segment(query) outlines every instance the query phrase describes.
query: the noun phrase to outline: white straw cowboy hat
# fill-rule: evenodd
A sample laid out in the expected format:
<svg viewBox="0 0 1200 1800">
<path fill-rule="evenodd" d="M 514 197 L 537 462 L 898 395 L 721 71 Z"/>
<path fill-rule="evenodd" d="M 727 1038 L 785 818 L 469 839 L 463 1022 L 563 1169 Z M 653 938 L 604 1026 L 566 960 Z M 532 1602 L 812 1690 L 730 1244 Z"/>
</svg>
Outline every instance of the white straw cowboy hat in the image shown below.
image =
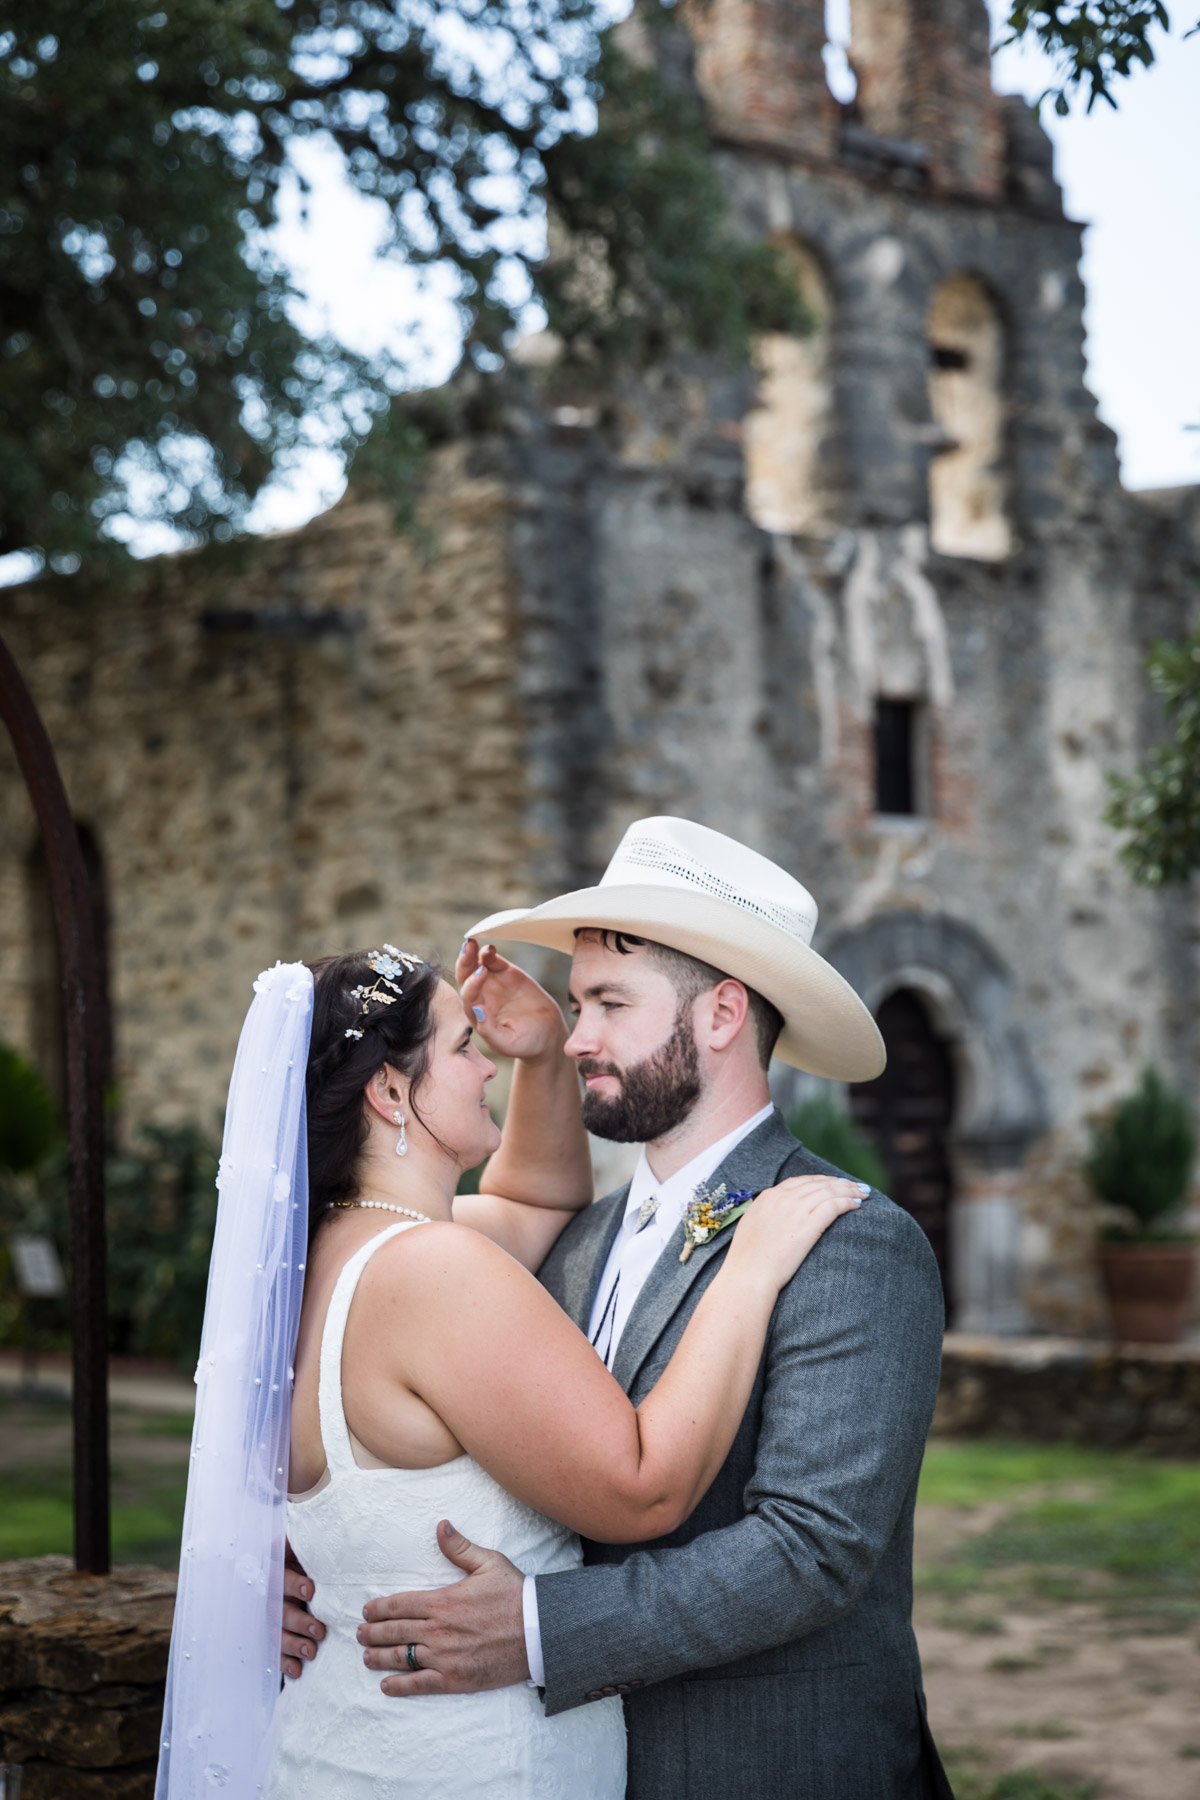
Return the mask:
<svg viewBox="0 0 1200 1800">
<path fill-rule="evenodd" d="M 572 892 L 535 907 L 499 911 L 472 927 L 469 936 L 532 943 L 571 953 L 579 928 L 608 928 L 652 940 L 703 960 L 752 987 L 779 1009 L 785 1025 L 774 1055 L 797 1068 L 831 1079 L 855 1082 L 873 1079 L 887 1061 L 883 1041 L 869 1010 L 849 985 L 810 945 L 817 918 L 816 903 L 800 883 L 766 858 L 718 832 L 680 818 L 661 816 L 637 821 L 628 828 L 598 886 Z"/>
</svg>

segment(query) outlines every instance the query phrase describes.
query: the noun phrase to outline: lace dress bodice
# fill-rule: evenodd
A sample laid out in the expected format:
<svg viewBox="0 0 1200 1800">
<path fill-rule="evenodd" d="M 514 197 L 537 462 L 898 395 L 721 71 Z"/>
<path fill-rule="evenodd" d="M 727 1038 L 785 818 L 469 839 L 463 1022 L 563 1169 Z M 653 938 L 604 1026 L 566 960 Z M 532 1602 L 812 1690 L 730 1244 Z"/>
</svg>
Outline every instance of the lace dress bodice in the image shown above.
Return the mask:
<svg viewBox="0 0 1200 1800">
<path fill-rule="evenodd" d="M 499 1549 L 527 1575 L 576 1568 L 581 1552 L 575 1535 L 508 1494 L 467 1454 L 426 1470 L 358 1466 L 345 1418 L 341 1386 L 342 1345 L 350 1306 L 362 1270 L 379 1247 L 417 1222 L 390 1226 L 361 1248 L 342 1269 L 330 1302 L 320 1349 L 319 1416 L 328 1474 L 307 1496 L 288 1499 L 288 1538 L 317 1590 L 310 1609 L 328 1628 L 315 1659 L 281 1694 L 263 1800 L 466 1800 L 622 1800 L 625 1787 L 625 1742 L 620 1700 L 605 1700 L 547 1719 L 539 1696 L 528 1684 L 472 1695 L 442 1695 L 400 1700 L 382 1694 L 379 1674 L 366 1668 L 355 1636 L 366 1600 L 382 1594 L 439 1587 L 463 1578 L 437 1547 L 436 1525 L 446 1517 L 474 1543 Z"/>
</svg>

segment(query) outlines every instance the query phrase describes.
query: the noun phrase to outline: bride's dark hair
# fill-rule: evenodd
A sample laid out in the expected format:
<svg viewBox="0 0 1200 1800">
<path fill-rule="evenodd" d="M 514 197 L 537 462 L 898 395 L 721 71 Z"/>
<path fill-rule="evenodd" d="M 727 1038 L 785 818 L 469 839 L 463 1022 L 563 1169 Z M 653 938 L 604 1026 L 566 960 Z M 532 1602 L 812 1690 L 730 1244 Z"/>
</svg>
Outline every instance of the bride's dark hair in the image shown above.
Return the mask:
<svg viewBox="0 0 1200 1800">
<path fill-rule="evenodd" d="M 377 953 L 365 950 L 321 958 L 309 964 L 314 980 L 313 1017 L 306 1077 L 310 1242 L 329 1204 L 353 1200 L 359 1192 L 359 1159 L 369 1133 L 362 1091 L 386 1062 L 409 1080 L 409 1110 L 417 1118 L 416 1092 L 429 1064 L 429 1047 L 435 1030 L 434 999 L 445 972 L 437 963 L 423 963 L 402 977 L 402 995 L 390 1005 L 374 1002 L 364 1014 L 361 999 L 351 990 L 375 985 L 378 979 L 368 960 Z"/>
</svg>

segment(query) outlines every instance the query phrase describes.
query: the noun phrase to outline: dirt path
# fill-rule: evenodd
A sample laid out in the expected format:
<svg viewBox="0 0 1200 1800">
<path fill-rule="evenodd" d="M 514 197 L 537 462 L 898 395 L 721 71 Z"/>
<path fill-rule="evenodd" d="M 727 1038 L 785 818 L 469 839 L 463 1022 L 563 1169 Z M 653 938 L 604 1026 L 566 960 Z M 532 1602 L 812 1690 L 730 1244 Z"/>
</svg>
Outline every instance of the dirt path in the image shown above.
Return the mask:
<svg viewBox="0 0 1200 1800">
<path fill-rule="evenodd" d="M 1124 1629 L 1097 1605 L 1027 1600 L 1019 1606 L 998 1605 L 994 1596 L 961 1604 L 918 1588 L 915 1620 L 922 1654 L 932 1730 L 944 1753 L 968 1786 L 973 1772 L 994 1777 L 1016 1767 L 1036 1768 L 1047 1781 L 1066 1789 L 1094 1781 L 1097 1800 L 1200 1800 L 1200 1649 L 1194 1631 L 1154 1635 Z M 996 1510 L 980 1509 L 969 1516 L 929 1506 L 918 1512 L 918 1567 L 946 1562 L 963 1536 L 995 1521 Z"/>
</svg>

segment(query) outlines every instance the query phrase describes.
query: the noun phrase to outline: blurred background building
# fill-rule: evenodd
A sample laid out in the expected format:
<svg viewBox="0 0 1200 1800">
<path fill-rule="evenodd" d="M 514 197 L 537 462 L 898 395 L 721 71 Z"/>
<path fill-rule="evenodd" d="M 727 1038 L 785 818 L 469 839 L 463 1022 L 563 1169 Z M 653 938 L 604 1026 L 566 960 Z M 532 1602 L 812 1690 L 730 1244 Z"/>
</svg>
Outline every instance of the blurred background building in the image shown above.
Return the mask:
<svg viewBox="0 0 1200 1800">
<path fill-rule="evenodd" d="M 631 818 L 682 813 L 743 839 L 800 875 L 822 907 L 817 945 L 868 999 L 890 1046 L 886 1076 L 844 1096 L 939 1255 L 954 1323 L 966 1330 L 1089 1332 L 1100 1320 L 1091 1213 L 1076 1170 L 1086 1122 L 1156 1061 L 1188 1095 L 1196 1094 L 1197 920 L 1189 891 L 1137 891 L 1117 867 L 1103 813 L 1106 773 L 1127 769 L 1157 728 L 1140 669 L 1148 640 L 1187 629 L 1200 565 L 1200 489 L 1131 495 L 1120 488 L 1114 442 L 1084 385 L 1080 226 L 1064 217 L 1047 141 L 1025 102 L 993 95 L 982 0 L 853 0 L 855 102 L 839 105 L 825 83 L 823 7 L 807 0 L 712 0 L 671 31 L 626 41 L 702 92 L 718 164 L 743 230 L 787 244 L 816 329 L 760 344 L 755 369 L 678 358 L 613 392 L 559 367 L 553 341 L 531 337 L 503 383 L 463 382 L 447 411 L 454 423 L 429 463 L 419 531 L 399 533 L 386 503 L 354 494 L 299 532 L 155 561 L 125 596 L 83 611 L 34 584 L 0 594 L 3 629 L 45 714 L 83 830 L 113 1007 L 112 1071 L 122 1120 L 217 1122 L 251 979 L 263 963 L 388 939 L 451 958 L 464 928 L 483 912 L 591 882 Z M 0 1008 L 5 1035 L 60 1084 L 62 1024 L 45 871 L 22 782 L 0 746 Z M 785 1103 L 806 1085 L 778 1071 Z"/>
</svg>

